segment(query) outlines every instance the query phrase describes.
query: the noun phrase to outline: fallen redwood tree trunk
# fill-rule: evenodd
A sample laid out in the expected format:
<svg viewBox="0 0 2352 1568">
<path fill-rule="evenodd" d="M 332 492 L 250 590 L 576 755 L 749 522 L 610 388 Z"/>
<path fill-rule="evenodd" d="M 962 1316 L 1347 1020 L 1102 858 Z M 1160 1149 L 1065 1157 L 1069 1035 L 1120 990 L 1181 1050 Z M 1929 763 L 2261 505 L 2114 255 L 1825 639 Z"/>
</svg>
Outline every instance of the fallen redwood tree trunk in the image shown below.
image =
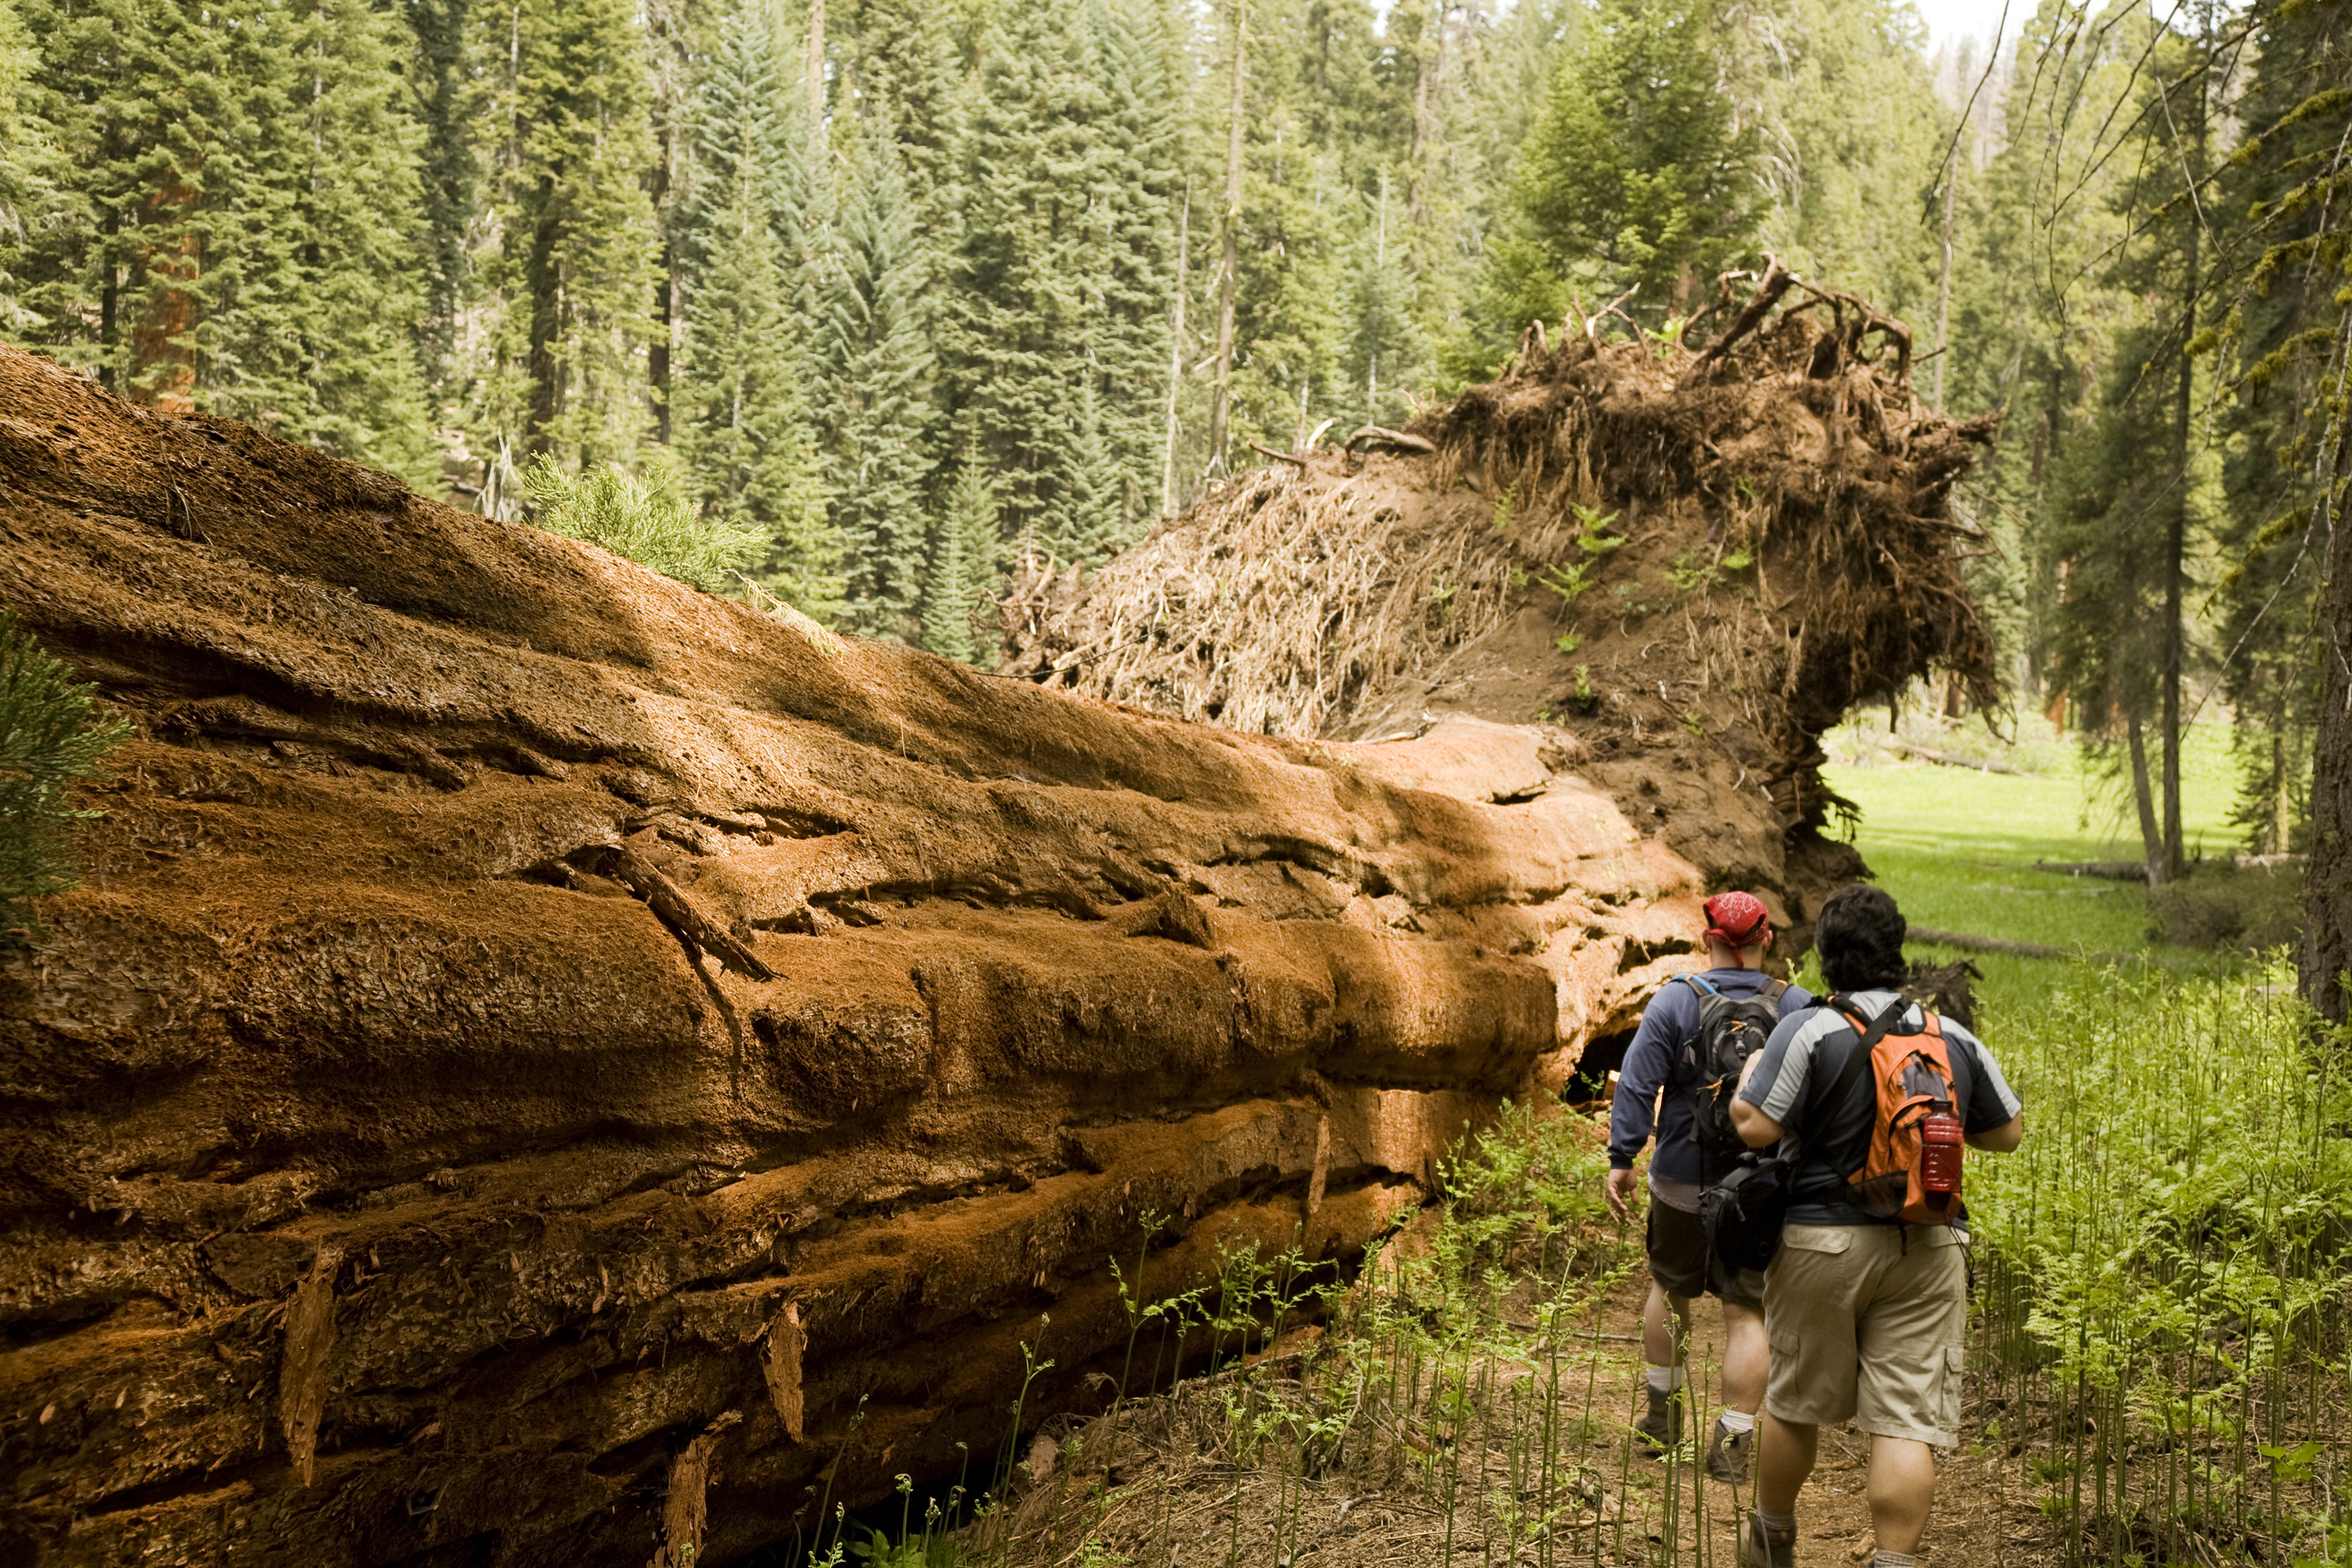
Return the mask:
<svg viewBox="0 0 2352 1568">
<path fill-rule="evenodd" d="M 83 888 L 43 904 L 47 935 L 0 956 L 7 1135 L 0 1146 L 0 1559 L 30 1563 L 578 1564 L 734 1561 L 812 1522 L 818 1496 L 855 1505 L 995 1448 L 1027 1347 L 1055 1365 L 1031 1391 L 1033 1415 L 1091 1400 L 1129 1326 L 1109 1257 L 1137 1258 L 1153 1296 L 1192 1288 L 1240 1246 L 1345 1257 L 1430 1193 L 1435 1158 L 1505 1098 L 1556 1082 L 1585 1038 L 1627 1027 L 1650 985 L 1690 961 L 1696 874 L 1527 730 L 1458 724 L 1394 747 L 1247 737 L 1140 714 L 759 616 L 569 542 L 422 500 L 391 479 L 225 422 L 143 414 L 30 356 L 0 352 L 0 599 L 138 727 L 89 805 Z"/>
</svg>

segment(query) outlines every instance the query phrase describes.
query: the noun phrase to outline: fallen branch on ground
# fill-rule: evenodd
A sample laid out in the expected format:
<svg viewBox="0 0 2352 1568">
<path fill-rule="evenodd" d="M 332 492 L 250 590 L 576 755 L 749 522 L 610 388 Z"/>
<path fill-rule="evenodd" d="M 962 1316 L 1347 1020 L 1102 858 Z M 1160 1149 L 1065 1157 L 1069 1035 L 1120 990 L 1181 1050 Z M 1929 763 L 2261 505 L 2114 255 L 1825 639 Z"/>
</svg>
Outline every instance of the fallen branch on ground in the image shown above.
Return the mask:
<svg viewBox="0 0 2352 1568">
<path fill-rule="evenodd" d="M 1935 944 L 1961 950 L 2024 957 L 2074 960 L 2110 964 L 2155 963 L 2173 967 L 2186 966 L 2188 961 L 2144 953 L 2088 952 L 2063 947 L 1913 927 L 1907 932 L 1906 942 Z"/>
<path fill-rule="evenodd" d="M 2147 879 L 2146 866 L 2132 862 L 2090 862 L 2070 863 L 2037 861 L 2032 864 L 2035 870 L 2072 877 L 2126 882 L 2146 883 Z"/>
<path fill-rule="evenodd" d="M 670 930 L 719 960 L 726 968 L 752 980 L 768 981 L 776 978 L 774 972 L 743 944 L 708 918 L 658 869 L 626 847 L 615 847 L 607 858 L 609 872 L 646 903 Z"/>
<path fill-rule="evenodd" d="M 1970 759 L 1936 750 L 1891 736 L 1885 742 L 1888 747 L 1931 763 L 2011 776 L 2031 776 L 2028 772 L 2003 763 Z"/>
</svg>

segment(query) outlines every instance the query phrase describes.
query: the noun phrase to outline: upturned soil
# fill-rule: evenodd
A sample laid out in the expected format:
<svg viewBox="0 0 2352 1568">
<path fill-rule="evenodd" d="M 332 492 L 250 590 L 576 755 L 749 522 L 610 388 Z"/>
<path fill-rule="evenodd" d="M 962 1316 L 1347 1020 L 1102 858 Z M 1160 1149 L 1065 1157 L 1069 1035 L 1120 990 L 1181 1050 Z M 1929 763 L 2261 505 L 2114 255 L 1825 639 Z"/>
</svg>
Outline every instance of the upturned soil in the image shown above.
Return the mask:
<svg viewBox="0 0 2352 1568">
<path fill-rule="evenodd" d="M 1886 699 L 1933 669 L 1983 703 L 1997 688 L 1990 639 L 1963 576 L 1966 557 L 1988 546 L 1948 497 L 1992 426 L 1945 420 L 1912 393 L 1906 331 L 1856 299 L 1807 287 L 1776 266 L 1762 278 L 1727 277 L 1716 306 L 1671 343 L 1575 322 L 1556 346 L 1534 327 L 1506 375 L 1426 412 L 1403 431 L 1358 430 L 1343 446 L 1275 456 L 1092 574 L 1032 560 L 1003 611 L 1004 668 L 1045 684 L 1255 733 L 1354 739 L 1417 734 L 1451 714 L 1556 727 L 1574 749 L 1578 769 L 1719 885 L 1759 884 L 1789 895 L 1801 942 L 1808 904 L 1858 867 L 1835 843 L 1840 804 L 1821 780 L 1819 736 L 1857 705 Z"/>
</svg>

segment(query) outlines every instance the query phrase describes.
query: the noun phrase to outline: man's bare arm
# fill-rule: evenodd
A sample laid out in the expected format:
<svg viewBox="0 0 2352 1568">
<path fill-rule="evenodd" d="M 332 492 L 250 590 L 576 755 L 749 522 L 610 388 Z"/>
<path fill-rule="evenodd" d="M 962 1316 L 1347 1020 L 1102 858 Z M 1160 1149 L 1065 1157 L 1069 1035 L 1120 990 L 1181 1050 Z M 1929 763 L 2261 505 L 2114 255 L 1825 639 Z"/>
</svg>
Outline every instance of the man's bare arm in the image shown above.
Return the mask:
<svg viewBox="0 0 2352 1568">
<path fill-rule="evenodd" d="M 1748 1148 L 1762 1148 L 1778 1141 L 1785 1134 L 1782 1126 L 1769 1117 L 1757 1106 L 1735 1094 L 1730 1109 L 1734 1129 Z M 1738 1088 L 1744 1091 L 1763 1059 L 1764 1053 L 1760 1051 L 1750 1056 L 1743 1066 Z"/>
<path fill-rule="evenodd" d="M 1779 1141 L 1784 1135 L 1784 1129 L 1755 1105 L 1744 1100 L 1736 1099 L 1731 1102 L 1730 1111 L 1735 1130 L 1748 1148 L 1762 1148 Z"/>
<path fill-rule="evenodd" d="M 1970 1147 L 1991 1152 L 2010 1152 L 2019 1147 L 2022 1138 L 2022 1112 L 2007 1123 L 1986 1131 L 1969 1135 L 1965 1140 Z"/>
</svg>

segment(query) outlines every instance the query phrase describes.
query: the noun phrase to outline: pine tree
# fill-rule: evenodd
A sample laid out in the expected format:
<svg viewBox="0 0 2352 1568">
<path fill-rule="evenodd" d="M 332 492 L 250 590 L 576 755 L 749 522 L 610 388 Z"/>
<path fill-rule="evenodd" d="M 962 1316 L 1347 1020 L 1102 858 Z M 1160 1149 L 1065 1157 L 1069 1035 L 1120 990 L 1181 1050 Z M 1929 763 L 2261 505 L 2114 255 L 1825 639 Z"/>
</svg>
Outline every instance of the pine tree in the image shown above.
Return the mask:
<svg viewBox="0 0 2352 1568">
<path fill-rule="evenodd" d="M 823 419 L 827 466 L 836 484 L 832 517 L 845 547 L 846 627 L 869 635 L 911 637 L 917 629 L 925 544 L 924 519 L 935 393 L 923 302 L 935 277 L 936 259 L 920 237 L 896 145 L 886 126 L 868 125 L 853 110 L 844 117 L 839 188 L 825 268 L 824 316 L 821 325 L 826 389 Z"/>
<path fill-rule="evenodd" d="M 475 11 L 473 51 L 486 100 L 478 118 L 493 139 L 487 160 L 493 248 L 482 259 L 493 319 L 488 364 L 477 396 L 483 448 L 561 453 L 569 464 L 631 458 L 646 431 L 646 367 L 658 242 L 643 174 L 654 157 L 644 41 L 626 0 L 516 0 L 512 6 Z"/>
<path fill-rule="evenodd" d="M 209 169 L 200 207 L 229 221 L 209 220 L 205 300 L 195 335 L 200 354 L 196 395 L 199 405 L 339 454 L 394 468 L 423 481 L 438 471 L 427 434 L 411 329 L 423 307 L 414 216 L 418 205 L 414 123 L 399 111 L 400 26 L 364 0 L 299 0 L 257 10 L 235 34 L 241 47 L 233 56 L 247 121 L 234 154 L 237 183 L 225 191 Z M 233 225 L 236 241 L 218 243 Z"/>
<path fill-rule="evenodd" d="M 0 611 L 0 945 L 39 931 L 32 900 L 72 889 L 78 880 L 69 837 L 73 821 L 97 813 L 76 809 L 68 804 L 70 787 L 96 773 L 102 758 L 131 734 L 130 725 L 98 710 L 92 687 L 74 682 L 68 670 L 47 651 L 6 611 Z"/>
<path fill-rule="evenodd" d="M 415 331 L 418 363 L 428 394 L 437 406 L 459 395 L 462 370 L 457 362 L 460 314 L 469 297 L 467 235 L 479 189 L 479 153 L 470 118 L 467 50 L 468 0 L 406 0 L 404 10 L 410 31 L 407 111 L 415 125 L 420 230 L 415 241 L 423 256 L 423 303 Z"/>
<path fill-rule="evenodd" d="M 1719 82 L 1724 62 L 1712 41 L 1719 24 L 1707 0 L 1600 0 L 1574 50 L 1562 60 L 1543 110 L 1521 151 L 1515 179 L 1518 216 L 1533 256 L 1555 274 L 1605 298 L 1639 286 L 1630 310 L 1654 321 L 1698 304 L 1716 272 L 1748 255 L 1758 209 L 1755 131 L 1738 122 Z"/>
<path fill-rule="evenodd" d="M 955 158 L 970 110 L 967 75 L 959 58 L 948 15 L 929 0 L 858 0 L 842 9 L 846 79 L 855 101 L 870 124 L 888 126 L 897 141 L 921 233 L 935 234 L 952 226 L 956 184 Z"/>
<path fill-rule="evenodd" d="M 673 387 L 675 439 L 697 497 L 720 516 L 759 526 L 774 542 L 761 575 L 803 613 L 828 622 L 840 608 L 842 541 L 826 514 L 807 392 L 813 374 L 796 303 L 814 270 L 808 219 L 814 202 L 803 113 L 774 9 L 766 0 L 734 0 L 720 18 L 711 56 L 697 89 L 693 121 L 694 173 L 680 226 L 685 271 L 683 349 Z"/>
<path fill-rule="evenodd" d="M 407 226 L 416 202 L 407 122 L 398 112 L 397 25 L 358 0 L 231 0 L 222 6 L 20 0 L 41 49 L 22 97 L 46 130 L 52 188 L 4 269 L 18 279 L 26 336 L 129 395 L 166 407 L 203 407 L 253 420 L 283 434 L 422 477 L 432 469 L 408 330 L 416 314 L 416 275 Z"/>
<path fill-rule="evenodd" d="M 2228 334 L 2237 368 L 2216 552 L 2229 566 L 2216 587 L 2222 679 L 2231 708 L 2242 783 L 2236 815 L 2256 852 L 2279 853 L 2306 847 L 2313 742 L 2320 724 L 2318 672 L 2323 662 L 2314 634 L 2322 551 L 2315 531 L 2313 478 L 2338 389 L 2341 269 L 2315 264 L 2344 241 L 2328 222 L 2341 196 L 2332 153 L 2340 124 L 2305 109 L 2313 97 L 2352 79 L 2352 40 L 2341 13 L 2322 7 L 2259 6 L 2256 66 L 2236 114 L 2249 130 L 2215 200 L 2217 228 L 2269 232 L 2272 242 L 2227 278 L 2236 303 Z"/>
<path fill-rule="evenodd" d="M 32 111 L 26 89 L 38 59 L 29 35 L 16 10 L 15 0 L 0 0 L 0 332 L 24 333 L 37 327 L 40 318 L 19 299 L 22 285 L 11 270 L 27 243 L 27 223 L 55 199 L 50 163 L 54 154 L 47 127 Z"/>
<path fill-rule="evenodd" d="M 1093 10 L 1084 0 L 1048 0 L 991 24 L 985 42 L 982 88 L 960 160 L 970 197 L 950 275 L 952 287 L 945 331 L 953 408 L 971 421 L 976 460 L 999 475 L 1004 527 L 1065 534 L 1072 477 L 1070 390 L 1092 374 L 1089 353 L 1100 326 L 1090 311 L 1105 258 L 1102 190 L 1115 177 L 1097 132 L 1107 102 L 1097 75 Z"/>
<path fill-rule="evenodd" d="M 2043 528 L 2042 547 L 2061 562 L 2061 591 L 2048 651 L 2050 679 L 2067 694 L 2073 722 L 2087 742 L 2104 751 L 2119 736 L 2126 742 L 2124 762 L 2151 883 L 2168 879 L 2168 866 L 2148 758 L 2147 731 L 2158 715 L 2161 618 L 2166 565 L 2159 519 L 2170 477 L 2147 460 L 2166 444 L 2167 411 L 2142 373 L 2159 334 L 2145 325 L 2124 337 L 2090 427 L 2064 458 L 2057 503 Z"/>
<path fill-rule="evenodd" d="M 1176 209 L 1180 186 L 1177 94 L 1170 13 L 1162 0 L 1102 0 L 1100 68 L 1107 101 L 1101 135 L 1112 174 L 1102 195 L 1103 260 L 1098 296 L 1099 330 L 1092 348 L 1093 387 L 1116 520 L 1089 547 L 1090 557 L 1107 555 L 1130 543 L 1156 501 L 1164 434 L 1159 393 L 1170 352 L 1170 296 L 1173 285 Z"/>
<path fill-rule="evenodd" d="M 999 551 L 999 510 L 993 484 L 975 454 L 974 442 L 965 442 L 942 508 L 934 524 L 925 581 L 922 620 L 924 647 L 934 653 L 968 663 L 990 663 L 989 651 L 974 643 L 973 615 L 992 595 Z"/>
<path fill-rule="evenodd" d="M 38 318 L 26 339 L 131 399 L 188 406 L 203 236 L 196 210 L 196 170 L 208 166 L 227 174 L 216 153 L 229 112 L 221 89 L 231 85 L 226 35 L 191 28 L 178 6 L 135 0 L 16 0 L 37 52 L 21 100 L 48 132 L 58 183 L 42 221 L 29 226 L 7 267 L 21 286 L 20 302 Z"/>
</svg>

